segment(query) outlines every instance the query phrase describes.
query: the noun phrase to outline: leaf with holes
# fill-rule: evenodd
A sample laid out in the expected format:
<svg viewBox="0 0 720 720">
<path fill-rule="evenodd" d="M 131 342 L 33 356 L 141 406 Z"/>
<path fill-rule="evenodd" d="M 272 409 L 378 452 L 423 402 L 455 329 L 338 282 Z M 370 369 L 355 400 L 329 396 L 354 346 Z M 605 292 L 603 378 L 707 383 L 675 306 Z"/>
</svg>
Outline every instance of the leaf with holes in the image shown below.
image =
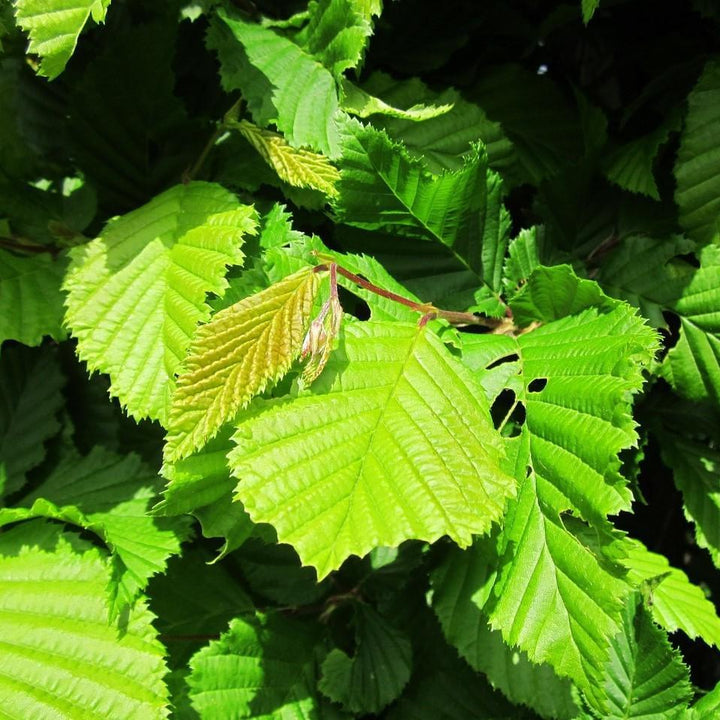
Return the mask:
<svg viewBox="0 0 720 720">
<path fill-rule="evenodd" d="M 363 555 L 377 546 L 394 546 L 411 537 L 432 541 L 446 534 L 466 546 L 475 534 L 483 534 L 501 517 L 506 499 L 514 494 L 515 482 L 498 468 L 502 457 L 501 440 L 493 428 L 481 388 L 431 332 L 409 324 L 370 322 L 349 325 L 312 391 L 295 397 L 258 401 L 239 418 L 234 439 L 237 446 L 229 455 L 230 468 L 239 480 L 236 493 L 255 522 L 268 522 L 276 528 L 279 541 L 293 544 L 303 563 L 315 566 L 321 579 L 351 555 Z"/>
<path fill-rule="evenodd" d="M 177 369 L 185 355 L 198 322 L 209 317 L 209 308 L 205 301 L 208 293 L 222 294 L 227 286 L 225 275 L 228 266 L 240 264 L 244 258 L 241 249 L 244 236 L 254 232 L 256 223 L 254 209 L 238 204 L 234 195 L 218 185 L 197 182 L 171 188 L 140 208 L 110 222 L 97 239 L 72 251 L 72 263 L 64 285 L 68 292 L 66 322 L 78 343 L 78 353 L 90 369 L 109 373 L 111 381 L 110 395 L 117 396 L 135 419 L 148 417 L 166 422 Z"/>
</svg>

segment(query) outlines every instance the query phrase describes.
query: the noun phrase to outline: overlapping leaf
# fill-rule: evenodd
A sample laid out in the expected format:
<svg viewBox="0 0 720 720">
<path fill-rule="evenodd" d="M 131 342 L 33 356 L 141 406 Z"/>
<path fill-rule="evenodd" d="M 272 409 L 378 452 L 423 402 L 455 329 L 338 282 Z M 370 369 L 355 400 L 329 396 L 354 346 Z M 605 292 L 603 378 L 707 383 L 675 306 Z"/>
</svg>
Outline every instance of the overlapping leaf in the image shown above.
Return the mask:
<svg viewBox="0 0 720 720">
<path fill-rule="evenodd" d="M 578 281 L 567 267 L 538 268 L 512 304 L 517 318 L 541 320 L 546 324 L 514 339 L 490 340 L 493 354 L 482 356 L 485 367 L 499 362 L 514 363 L 517 375 L 506 382 L 525 411 L 519 437 L 509 443 L 520 488 L 518 498 L 511 504 L 500 539 L 504 552 L 488 613 L 493 627 L 501 630 L 506 641 L 525 650 L 535 663 L 549 662 L 559 675 L 569 675 L 580 687 L 590 687 L 592 670 L 603 663 L 607 644 L 618 631 L 621 600 L 629 588 L 582 538 L 583 523 L 570 517 L 568 513 L 602 528 L 607 515 L 629 507 L 630 494 L 620 473 L 619 451 L 635 444 L 637 438 L 630 412 L 630 396 L 642 386 L 641 368 L 653 357 L 657 338 L 629 306 L 611 301 L 591 281 Z M 481 353 L 484 339 L 478 335 L 475 349 Z"/>
<path fill-rule="evenodd" d="M 180 543 L 188 534 L 186 522 L 154 519 L 148 516 L 147 510 L 156 488 L 154 474 L 134 455 L 120 456 L 97 447 L 86 458 L 70 452 L 44 483 L 24 498 L 17 507 L 0 510 L 0 526 L 35 517 L 45 517 L 59 519 L 96 533 L 113 552 L 116 572 L 110 592 L 113 611 L 132 602 L 154 574 L 164 571 L 168 558 L 180 552 Z"/>
<path fill-rule="evenodd" d="M 503 454 L 480 388 L 432 334 L 407 323 L 373 323 L 350 324 L 310 395 L 258 402 L 239 421 L 234 439 L 238 447 L 228 456 L 233 473 L 240 479 L 236 493 L 255 522 L 269 522 L 276 528 L 279 541 L 293 544 L 303 563 L 315 566 L 321 579 L 352 554 L 363 555 L 378 545 L 394 546 L 411 537 L 432 541 L 445 534 L 461 544 L 469 544 L 472 534 L 486 532 L 501 516 L 506 498 L 514 494 L 514 482 L 497 467 Z"/>
<path fill-rule="evenodd" d="M 154 618 L 142 600 L 129 611 L 122 630 L 108 622 L 106 599 L 108 567 L 97 549 L 79 547 L 74 537 L 33 523 L 18 527 L 0 536 L 0 636 L 3 642 L 0 657 L 0 695 L 3 699 L 3 713 L 8 720 L 60 717 L 76 720 L 104 720 L 121 717 L 136 720 L 161 720 L 168 716 L 164 653 L 152 623 Z M 47 539 L 38 547 L 44 535 Z"/>
<path fill-rule="evenodd" d="M 608 720 L 624 720 L 631 717 L 653 718 L 660 719 L 686 718 L 688 702 L 692 694 L 687 668 L 683 663 L 679 652 L 671 646 L 665 633 L 654 624 L 648 612 L 635 596 L 631 596 L 623 613 L 622 629 L 610 644 L 610 658 L 602 673 L 602 694 L 608 699 L 608 711 L 602 715 Z"/>
<path fill-rule="evenodd" d="M 66 266 L 66 262 L 63 258 L 55 259 L 49 254 L 39 254 L 28 257 L 22 257 L 0 250 L 0 345 L 7 339 L 16 340 L 27 345 L 39 345 L 43 337 L 47 335 L 56 340 L 63 340 L 64 332 L 62 327 L 63 311 L 63 298 L 60 289 Z"/>
<path fill-rule="evenodd" d="M 194 656 L 190 662 L 191 672 L 188 679 L 192 704 L 202 720 L 224 720 L 228 718 L 253 718 L 257 720 L 281 717 L 290 720 L 319 720 L 318 702 L 316 697 L 313 646 L 317 636 L 317 625 L 287 618 L 276 614 L 249 616 L 233 620 L 228 631 Z"/>
<path fill-rule="evenodd" d="M 679 222 L 690 238 L 702 243 L 708 242 L 717 236 L 720 226 L 720 177 L 717 170 L 720 159 L 720 152 L 714 130 L 720 120 L 720 63 L 711 60 L 707 65 L 697 84 L 688 97 L 688 110 L 675 168 L 677 184 L 675 198 L 679 208 Z"/>
<path fill-rule="evenodd" d="M 400 234 L 441 243 L 450 249 L 457 260 L 475 276 L 477 300 L 488 303 L 486 310 L 499 314 L 504 307 L 499 297 L 503 259 L 509 238 L 510 218 L 502 203 L 500 177 L 488 168 L 487 157 L 483 148 L 475 147 L 462 169 L 437 176 L 430 174 L 421 160 L 412 159 L 403 147 L 392 142 L 385 133 L 351 120 L 343 123 L 341 176 L 333 206 L 340 221 L 362 228 L 394 230 Z"/>
<path fill-rule="evenodd" d="M 91 369 L 110 374 L 112 395 L 118 397 L 131 415 L 137 419 L 148 417 L 166 422 L 176 371 L 186 352 L 197 323 L 210 315 L 205 299 L 207 293 L 223 294 L 227 284 L 224 278 L 228 266 L 241 263 L 243 236 L 254 231 L 256 218 L 251 207 L 240 205 L 232 194 L 217 185 L 197 182 L 171 188 L 140 208 L 109 223 L 98 239 L 72 251 L 72 265 L 64 285 L 68 292 L 66 322 L 78 342 L 78 353 Z"/>
<path fill-rule="evenodd" d="M 0 496 L 16 491 L 23 485 L 27 472 L 41 463 L 45 455 L 45 442 L 59 432 L 61 426 L 56 417 L 64 402 L 61 391 L 65 381 L 55 355 L 50 350 L 34 351 L 19 347 L 5 347 L 0 354 Z"/>
<path fill-rule="evenodd" d="M 79 35 L 90 17 L 97 23 L 103 22 L 111 0 L 14 0 L 15 12 L 17 22 L 29 35 L 30 40 L 28 51 L 41 57 L 39 73 L 52 80 L 61 73 L 74 51 Z"/>
<path fill-rule="evenodd" d="M 678 569 L 672 567 L 664 556 L 647 550 L 640 542 L 628 539 L 623 542 L 622 547 L 625 557 L 620 560 L 629 570 L 628 580 L 638 587 L 645 583 L 650 583 L 649 596 L 651 600 L 650 609 L 655 620 L 670 633 L 680 629 L 691 638 L 701 637 L 707 643 L 720 647 L 720 620 L 713 604 L 705 596 L 703 590 L 689 581 L 685 573 Z"/>
<path fill-rule="evenodd" d="M 267 386 L 283 376 L 300 353 L 303 341 L 308 329 L 314 301 L 320 284 L 320 275 L 306 267 L 265 290 L 217 313 L 210 322 L 200 328 L 194 339 L 180 376 L 170 412 L 165 457 L 169 462 L 186 456 L 215 436 L 222 424 L 228 421 Z"/>
<path fill-rule="evenodd" d="M 223 85 L 227 91 L 240 89 L 255 120 L 262 128 L 273 122 L 293 146 L 308 147 L 333 159 L 339 153 L 339 138 L 336 119 L 339 106 L 335 81 L 331 73 L 295 43 L 270 29 L 229 15 L 219 10 L 218 19 L 213 22 L 208 37 L 209 46 L 218 51 Z"/>
</svg>

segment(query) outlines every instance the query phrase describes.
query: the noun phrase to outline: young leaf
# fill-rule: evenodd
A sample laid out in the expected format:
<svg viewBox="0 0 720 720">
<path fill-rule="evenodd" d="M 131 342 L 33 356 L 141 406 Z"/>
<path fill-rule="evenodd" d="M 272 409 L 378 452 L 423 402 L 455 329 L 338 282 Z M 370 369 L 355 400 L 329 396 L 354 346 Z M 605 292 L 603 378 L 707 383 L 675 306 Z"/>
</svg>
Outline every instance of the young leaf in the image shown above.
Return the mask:
<svg viewBox="0 0 720 720">
<path fill-rule="evenodd" d="M 259 614 L 233 619 L 227 632 L 219 639 L 197 653 L 190 661 L 191 672 L 188 678 L 192 706 L 203 720 L 224 720 L 228 718 L 264 718 L 281 717 L 296 720 L 319 717 L 315 686 L 315 664 L 313 660 L 313 647 L 318 634 L 316 625 L 286 618 L 279 613 L 265 615 Z"/>
<path fill-rule="evenodd" d="M 474 274 L 478 289 L 477 300 L 486 300 L 490 311 L 500 315 L 504 306 L 499 297 L 502 275 L 502 263 L 509 238 L 510 218 L 502 203 L 502 184 L 499 176 L 488 168 L 487 157 L 482 148 L 476 146 L 461 170 L 436 176 L 428 172 L 421 160 L 412 159 L 405 148 L 392 142 L 385 133 L 352 120 L 343 124 L 341 174 L 333 207 L 340 221 L 367 229 L 383 228 L 422 239 L 438 242 L 448 247 L 460 263 Z"/>
<path fill-rule="evenodd" d="M 208 46 L 218 51 L 223 87 L 228 91 L 240 89 L 256 123 L 263 127 L 273 122 L 294 147 L 308 147 L 332 159 L 338 156 L 339 140 L 336 118 L 339 107 L 334 77 L 327 70 L 296 44 L 272 30 L 236 17 L 232 18 L 221 9 L 208 34 Z"/>
<path fill-rule="evenodd" d="M 110 394 L 117 397 L 136 420 L 149 417 L 166 423 L 174 381 L 174 374 L 185 355 L 197 323 L 210 316 L 205 295 L 210 292 L 222 295 L 227 284 L 224 278 L 228 266 L 242 263 L 243 255 L 240 249 L 244 235 L 253 233 L 256 223 L 254 209 L 238 204 L 234 195 L 217 185 L 197 182 L 171 188 L 140 208 L 109 223 L 98 239 L 71 251 L 72 264 L 65 283 L 68 292 L 66 322 L 78 342 L 78 355 L 87 362 L 89 369 L 109 373 L 111 381 Z"/>
<path fill-rule="evenodd" d="M 720 682 L 714 689 L 702 697 L 696 704 L 692 706 L 691 710 L 688 716 L 688 720 L 713 720 L 720 711 Z"/>
<path fill-rule="evenodd" d="M 80 33 L 90 17 L 97 23 L 103 22 L 111 0 L 14 0 L 17 24 L 29 34 L 30 42 L 27 50 L 42 57 L 38 73 L 52 80 L 60 74 L 73 53 Z"/>
<path fill-rule="evenodd" d="M 398 697 L 409 679 L 412 665 L 412 648 L 406 636 L 388 623 L 371 607 L 360 604 L 355 607 L 355 654 L 351 657 L 341 650 L 333 648 L 321 665 L 321 677 L 318 687 L 327 697 L 340 704 L 347 710 L 360 715 L 377 713 Z"/>
<path fill-rule="evenodd" d="M 264 130 L 245 120 L 241 120 L 232 124 L 250 143 L 276 172 L 281 179 L 294 187 L 309 188 L 320 191 L 329 197 L 334 197 L 337 193 L 335 185 L 340 176 L 336 168 L 322 155 L 307 150 L 294 148 L 279 134 Z"/>
<path fill-rule="evenodd" d="M 55 259 L 48 252 L 28 257 L 19 257 L 0 249 L 0 346 L 5 340 L 12 339 L 31 346 L 39 345 L 46 334 L 56 340 L 63 340 L 65 334 L 62 327 L 63 311 L 63 298 L 60 289 L 67 263 L 64 257 Z"/>
<path fill-rule="evenodd" d="M 700 78 L 688 98 L 688 110 L 675 168 L 675 175 L 677 182 L 675 197 L 679 210 L 679 222 L 690 238 L 701 243 L 707 243 L 716 238 L 720 227 L 718 220 L 720 216 L 720 178 L 717 173 L 720 152 L 712 129 L 720 120 L 720 62 L 712 60 L 707 64 Z"/>
<path fill-rule="evenodd" d="M 410 537 L 432 541 L 446 534 L 461 545 L 469 544 L 473 533 L 484 534 L 501 517 L 506 499 L 514 493 L 514 482 L 498 468 L 502 455 L 500 441 L 491 424 L 483 393 L 467 372 L 429 331 L 409 324 L 368 322 L 349 325 L 310 395 L 257 402 L 239 421 L 234 439 L 238 447 L 228 455 L 232 471 L 240 480 L 236 493 L 255 522 L 269 522 L 276 528 L 279 541 L 293 544 L 304 564 L 315 566 L 321 579 L 352 554 L 363 555 L 376 546 L 395 546 Z"/>
<path fill-rule="evenodd" d="M 691 638 L 701 637 L 707 643 L 720 647 L 720 620 L 713 604 L 705 596 L 702 589 L 690 582 L 685 573 L 678 569 L 671 567 L 665 557 L 647 550 L 641 542 L 627 538 L 620 545 L 625 556 L 619 560 L 628 570 L 628 581 L 639 587 L 648 581 L 652 583 L 650 591 L 650 608 L 653 618 L 670 633 L 680 629 Z"/>
<path fill-rule="evenodd" d="M 152 623 L 154 618 L 142 600 L 136 603 L 123 622 L 123 631 L 108 622 L 106 599 L 108 569 L 98 550 L 91 547 L 80 548 L 75 537 L 51 527 L 43 548 L 37 545 L 41 538 L 38 523 L 28 523 L 0 535 L 0 636 L 4 645 L 0 657 L 0 692 L 6 717 L 16 720 L 57 717 L 99 720 L 110 718 L 125 718 L 139 720 L 162 720 L 168 716 L 164 653 Z"/>
<path fill-rule="evenodd" d="M 25 474 L 41 463 L 45 456 L 45 442 L 58 433 L 61 427 L 56 417 L 64 402 L 61 391 L 65 381 L 58 364 L 55 354 L 47 349 L 33 351 L 20 347 L 5 347 L 0 355 L 0 497 L 16 491 L 25 483 Z"/>
<path fill-rule="evenodd" d="M 303 341 L 308 329 L 314 301 L 320 285 L 320 275 L 306 267 L 265 290 L 219 312 L 198 330 L 183 366 L 172 401 L 165 452 L 165 461 L 173 461 L 186 456 L 215 436 L 222 424 L 231 419 L 268 385 L 283 377 L 300 353 Z"/>
<path fill-rule="evenodd" d="M 649 614 L 636 595 L 630 597 L 623 613 L 622 629 L 610 644 L 609 660 L 602 673 L 602 697 L 607 698 L 608 710 L 601 716 L 608 720 L 624 720 L 631 717 L 653 718 L 670 720 L 687 717 L 687 705 L 692 694 L 687 668 L 683 663 L 679 652 L 671 646 L 665 633 L 654 624 Z"/>
</svg>

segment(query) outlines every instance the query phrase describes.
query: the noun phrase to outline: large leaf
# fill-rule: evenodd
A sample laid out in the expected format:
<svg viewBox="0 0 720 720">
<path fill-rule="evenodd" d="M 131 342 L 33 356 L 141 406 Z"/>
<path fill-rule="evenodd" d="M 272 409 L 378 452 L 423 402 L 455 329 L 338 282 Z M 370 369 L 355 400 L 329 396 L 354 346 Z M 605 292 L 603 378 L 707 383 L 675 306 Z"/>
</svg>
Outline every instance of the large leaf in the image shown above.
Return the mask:
<svg viewBox="0 0 720 720">
<path fill-rule="evenodd" d="M 188 679 L 192 704 L 202 720 L 224 720 L 228 718 L 252 718 L 256 720 L 268 720 L 281 717 L 288 720 L 319 720 L 318 704 L 315 695 L 315 664 L 313 660 L 313 645 L 317 635 L 317 625 L 286 618 L 277 613 L 266 615 L 259 614 L 233 620 L 228 631 L 194 656 L 190 662 L 191 672 Z"/>
<path fill-rule="evenodd" d="M 23 498 L 18 507 L 0 509 L 0 526 L 34 517 L 49 517 L 72 523 L 97 534 L 108 546 L 114 555 L 115 575 L 111 588 L 112 610 L 132 602 L 154 574 L 164 571 L 169 557 L 180 552 L 180 542 L 188 536 L 186 523 L 158 519 L 148 516 L 147 510 L 156 490 L 156 477 L 135 455 L 119 456 L 98 447 L 85 457 L 70 452 L 58 465 L 44 483 Z"/>
<path fill-rule="evenodd" d="M 409 324 L 368 322 L 349 325 L 310 395 L 257 402 L 246 415 L 240 417 L 234 439 L 238 446 L 229 456 L 231 468 L 240 481 L 236 493 L 255 522 L 270 522 L 277 530 L 279 541 L 293 544 L 304 564 L 315 565 L 320 579 L 339 566 L 350 554 L 363 555 L 376 546 L 394 546 L 411 537 L 432 541 L 445 534 L 466 546 L 474 533 L 483 534 L 501 517 L 506 499 L 514 493 L 514 482 L 497 467 L 503 453 L 480 389 L 467 372 L 430 332 Z"/>
<path fill-rule="evenodd" d="M 707 643 L 720 647 L 720 619 L 714 606 L 706 597 L 702 589 L 690 582 L 685 573 L 678 569 L 671 567 L 664 556 L 647 550 L 639 541 L 627 539 L 622 542 L 622 550 L 625 555 L 620 562 L 628 568 L 628 580 L 638 587 L 649 583 L 650 609 L 655 620 L 670 633 L 680 629 L 691 638 L 701 637 Z"/>
<path fill-rule="evenodd" d="M 12 339 L 28 345 L 39 345 L 45 335 L 57 340 L 63 339 L 64 333 L 62 326 L 63 312 L 63 298 L 60 289 L 66 266 L 65 258 L 55 259 L 48 252 L 28 257 L 19 257 L 0 249 L 0 346 L 5 340 Z"/>
<path fill-rule="evenodd" d="M 340 221 L 366 229 L 382 228 L 404 235 L 441 243 L 450 249 L 457 260 L 476 277 L 477 301 L 484 300 L 489 304 L 486 309 L 498 314 L 504 306 L 499 297 L 502 273 L 502 263 L 509 238 L 510 218 L 502 203 L 500 177 L 488 168 L 487 156 L 481 147 L 475 147 L 462 169 L 437 176 L 431 174 L 421 160 L 411 158 L 402 146 L 392 142 L 384 132 L 363 126 L 355 120 L 343 123 L 341 173 L 333 206 Z"/>
<path fill-rule="evenodd" d="M 5 347 L 0 355 L 0 495 L 8 494 L 19 489 L 24 483 L 26 473 L 41 463 L 45 455 L 45 442 L 59 431 L 61 426 L 56 417 L 64 402 L 61 391 L 65 381 L 58 364 L 55 354 L 46 349 L 39 352 L 17 347 Z"/>
<path fill-rule="evenodd" d="M 64 285 L 68 292 L 66 322 L 77 339 L 79 356 L 87 362 L 89 369 L 109 373 L 111 380 L 110 394 L 119 398 L 130 414 L 137 419 L 148 417 L 166 422 L 176 371 L 188 348 L 197 323 L 210 315 L 205 299 L 208 292 L 222 294 L 227 284 L 224 278 L 227 266 L 242 263 L 243 255 L 240 249 L 244 235 L 255 230 L 255 218 L 253 209 L 239 204 L 233 195 L 219 186 L 207 183 L 191 183 L 169 189 L 142 207 L 109 223 L 97 239 L 72 251 L 72 265 Z"/>
<path fill-rule="evenodd" d="M 408 637 L 385 621 L 378 613 L 368 606 L 358 604 L 356 608 L 355 623 L 356 646 L 354 655 L 350 658 L 343 650 L 333 649 L 324 660 L 321 669 L 322 677 L 318 686 L 323 693 L 346 709 L 357 714 L 377 713 L 400 695 L 410 676 L 412 664 L 412 650 Z"/>
<path fill-rule="evenodd" d="M 313 305 L 320 283 L 320 274 L 306 267 L 265 290 L 217 313 L 210 322 L 200 328 L 194 339 L 173 397 L 165 455 L 166 460 L 171 461 L 185 456 L 215 436 L 221 425 L 229 420 L 256 395 L 287 373 L 293 361 L 298 357 L 309 326 Z"/>
<path fill-rule="evenodd" d="M 3 699 L 3 715 L 10 720 L 65 718 L 76 720 L 105 720 L 110 717 L 137 720 L 160 720 L 168 716 L 164 653 L 152 623 L 154 618 L 142 601 L 137 603 L 123 620 L 122 630 L 108 622 L 106 599 L 108 567 L 97 549 L 80 550 L 73 536 L 60 534 L 55 527 L 45 532 L 46 539 L 41 546 L 36 545 L 43 536 L 38 523 L 30 523 L 0 535 L 0 636 L 2 644 L 0 655 L 0 695 Z"/>
<path fill-rule="evenodd" d="M 223 87 L 228 91 L 240 89 L 255 120 L 261 127 L 273 122 L 293 146 L 300 147 L 307 146 L 332 158 L 338 154 L 339 141 L 336 117 L 339 108 L 335 81 L 332 74 L 296 44 L 268 28 L 230 16 L 221 10 L 208 35 L 209 46 L 218 51 Z"/>
<path fill-rule="evenodd" d="M 480 353 L 484 367 L 514 364 L 516 375 L 506 382 L 526 416 L 518 420 L 520 436 L 508 442 L 520 488 L 518 498 L 512 503 L 499 541 L 505 552 L 488 612 L 493 628 L 501 630 L 506 641 L 526 651 L 533 662 L 551 664 L 559 675 L 568 675 L 582 687 L 592 686 L 591 672 L 604 661 L 607 643 L 618 632 L 622 598 L 629 588 L 583 538 L 584 521 L 602 529 L 608 515 L 629 507 L 630 493 L 620 473 L 619 451 L 635 444 L 637 437 L 630 411 L 631 395 L 642 387 L 642 367 L 650 361 L 656 347 L 656 337 L 629 306 L 609 300 L 591 281 L 578 281 L 567 267 L 537 269 L 512 305 L 515 315 L 545 323 L 531 332 L 503 340 L 475 336 L 475 349 L 466 343 L 466 354 Z M 490 343 L 491 353 L 484 353 L 483 344 Z"/>
<path fill-rule="evenodd" d="M 707 65 L 697 84 L 688 97 L 688 110 L 675 168 L 677 183 L 675 198 L 679 208 L 679 218 L 681 226 L 692 239 L 702 243 L 708 242 L 715 238 L 720 228 L 720 175 L 717 170 L 720 165 L 720 149 L 717 144 L 714 129 L 720 121 L 720 62 L 711 60 Z"/>
<path fill-rule="evenodd" d="M 671 646 L 665 633 L 654 624 L 648 612 L 635 596 L 631 596 L 624 610 L 622 630 L 613 640 L 610 647 L 610 658 L 602 674 L 603 695 L 608 699 L 608 712 L 603 714 L 604 720 L 624 720 L 637 717 L 659 720 L 687 717 L 687 705 L 692 693 L 687 668 L 683 663 L 679 652 Z"/>
<path fill-rule="evenodd" d="M 90 17 L 97 23 L 103 22 L 111 0 L 14 0 L 16 19 L 19 26 L 29 33 L 30 41 L 28 51 L 42 57 L 38 73 L 52 80 L 60 74 L 73 53 L 80 33 Z"/>
</svg>

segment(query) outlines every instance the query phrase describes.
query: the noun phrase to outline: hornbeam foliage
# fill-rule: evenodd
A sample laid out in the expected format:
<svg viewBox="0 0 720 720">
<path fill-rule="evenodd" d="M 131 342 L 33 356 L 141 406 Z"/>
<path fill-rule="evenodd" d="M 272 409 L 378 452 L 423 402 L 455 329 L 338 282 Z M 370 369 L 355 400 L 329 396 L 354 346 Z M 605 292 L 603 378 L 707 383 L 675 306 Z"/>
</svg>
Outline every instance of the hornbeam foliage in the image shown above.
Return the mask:
<svg viewBox="0 0 720 720">
<path fill-rule="evenodd" d="M 0 717 L 15 720 L 228 720 L 715 720 L 720 710 L 720 14 L 715 3 L 488 0 L 484 3 L 376 0 L 186 0 L 168 3 L 131 0 L 0 0 Z"/>
</svg>

